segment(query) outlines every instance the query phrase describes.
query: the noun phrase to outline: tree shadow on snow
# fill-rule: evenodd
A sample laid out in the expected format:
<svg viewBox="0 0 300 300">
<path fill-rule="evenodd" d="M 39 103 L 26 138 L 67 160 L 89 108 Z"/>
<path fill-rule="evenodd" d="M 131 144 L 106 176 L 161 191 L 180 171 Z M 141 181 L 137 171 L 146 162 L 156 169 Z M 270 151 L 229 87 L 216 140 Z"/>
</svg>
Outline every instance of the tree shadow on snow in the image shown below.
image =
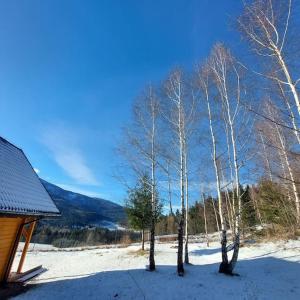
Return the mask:
<svg viewBox="0 0 300 300">
<path fill-rule="evenodd" d="M 99 299 L 103 300 L 110 299 L 154 299 L 158 300 L 179 299 L 281 299 L 300 299 L 300 287 L 299 283 L 300 273 L 300 264 L 272 257 L 264 257 L 262 258 L 239 261 L 236 270 L 241 275 L 237 277 L 230 277 L 217 272 L 219 264 L 185 266 L 186 273 L 184 277 L 177 277 L 176 272 L 176 266 L 158 265 L 156 272 L 147 272 L 143 269 L 105 271 L 81 277 L 75 274 L 73 278 L 65 278 L 45 283 L 36 283 L 31 285 L 34 287 L 17 299 L 65 299 Z"/>
</svg>

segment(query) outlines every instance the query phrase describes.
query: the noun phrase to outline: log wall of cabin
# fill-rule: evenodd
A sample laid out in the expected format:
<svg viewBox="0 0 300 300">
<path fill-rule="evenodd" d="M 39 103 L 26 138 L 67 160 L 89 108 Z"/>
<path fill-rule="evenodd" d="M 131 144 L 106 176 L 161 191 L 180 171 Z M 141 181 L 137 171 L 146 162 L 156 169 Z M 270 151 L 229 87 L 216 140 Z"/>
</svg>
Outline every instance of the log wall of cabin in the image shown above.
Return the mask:
<svg viewBox="0 0 300 300">
<path fill-rule="evenodd" d="M 5 277 L 7 272 L 7 268 L 8 268 L 11 261 L 14 257 L 15 254 L 14 247 L 16 240 L 18 237 L 18 233 L 25 219 L 18 217 L 0 217 L 0 282 L 6 279 Z"/>
</svg>

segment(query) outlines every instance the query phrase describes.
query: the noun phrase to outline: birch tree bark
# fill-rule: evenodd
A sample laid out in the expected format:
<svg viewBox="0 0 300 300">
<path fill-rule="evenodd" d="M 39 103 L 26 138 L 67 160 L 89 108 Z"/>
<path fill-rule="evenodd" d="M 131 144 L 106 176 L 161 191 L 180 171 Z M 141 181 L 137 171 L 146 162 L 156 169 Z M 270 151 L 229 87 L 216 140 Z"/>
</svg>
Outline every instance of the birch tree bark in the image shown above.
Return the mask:
<svg viewBox="0 0 300 300">
<path fill-rule="evenodd" d="M 287 96 L 282 83 L 278 82 L 277 85 L 279 89 L 281 97 L 282 97 L 286 106 L 288 112 L 291 125 L 292 129 L 293 127 L 293 132 L 298 143 L 299 145 L 300 143 L 300 139 L 299 130 L 294 112 L 290 103 L 289 97 Z"/>
<path fill-rule="evenodd" d="M 152 210 L 151 224 L 150 233 L 150 240 L 149 263 L 149 270 L 151 271 L 155 270 L 155 261 L 154 257 L 155 245 L 155 227 L 157 216 L 156 205 L 157 207 L 156 194 L 156 160 L 157 162 L 156 155 L 157 155 L 156 150 L 156 120 L 158 112 L 158 105 L 153 96 L 153 92 L 151 87 L 149 93 L 150 99 L 151 121 L 152 125 L 150 134 L 151 144 L 151 192 L 152 200 L 151 198 Z"/>
<path fill-rule="evenodd" d="M 182 74 L 180 70 L 176 70 L 171 73 L 165 85 L 167 99 L 170 104 L 168 107 L 170 109 L 165 116 L 167 120 L 170 124 L 172 129 L 175 134 L 176 139 L 176 143 L 178 150 L 179 179 L 180 201 L 181 209 L 179 218 L 178 223 L 178 242 L 177 265 L 177 272 L 179 276 L 184 276 L 183 255 L 183 246 L 184 224 L 186 211 L 185 208 L 185 172 L 184 133 L 184 124 L 183 120 L 184 116 L 183 103 L 183 97 Z"/>
<path fill-rule="evenodd" d="M 236 128 L 242 124 L 239 118 L 241 94 L 242 85 L 241 84 L 240 67 L 229 51 L 221 44 L 216 44 L 213 49 L 206 65 L 206 80 L 201 80 L 201 86 L 204 91 L 204 98 L 206 99 L 209 122 L 210 133 L 212 142 L 212 156 L 215 172 L 217 190 L 219 205 L 219 212 L 221 223 L 222 236 L 221 234 L 222 262 L 218 272 L 232 275 L 238 258 L 240 241 L 241 205 L 240 180 L 240 168 L 238 158 L 238 152 Z M 214 107 L 221 107 L 220 117 L 223 121 L 225 125 L 225 138 L 228 135 L 225 139 L 227 143 L 223 149 L 225 153 L 228 152 L 229 161 L 232 156 L 233 185 L 234 190 L 233 193 L 234 227 L 234 244 L 227 246 L 227 234 L 225 212 L 220 183 L 222 177 L 218 167 L 220 157 L 217 156 L 217 149 L 216 136 L 212 121 L 211 103 L 208 87 L 210 83 L 213 93 L 213 97 L 218 100 Z M 227 252 L 233 249 L 233 255 L 229 262 Z"/>
<path fill-rule="evenodd" d="M 185 249 L 184 261 L 189 264 L 188 245 L 188 231 L 189 189 L 188 149 L 188 141 L 190 137 L 189 125 L 192 123 L 193 117 L 193 106 L 191 102 L 188 89 L 181 70 L 176 68 L 169 76 L 164 86 L 166 97 L 166 109 L 165 118 L 170 125 L 173 137 L 173 143 L 177 157 L 177 164 L 176 168 L 178 171 L 178 182 L 180 194 L 180 204 L 181 208 L 180 215 L 178 219 L 178 246 L 177 267 L 178 275 L 183 276 L 184 272 L 183 261 L 183 253 Z M 184 241 L 184 235 L 185 237 L 185 244 Z"/>
<path fill-rule="evenodd" d="M 186 136 L 184 139 L 184 165 L 185 175 L 184 173 L 185 181 L 185 255 L 184 262 L 187 264 L 189 264 L 189 249 L 188 251 L 189 235 L 188 227 L 189 223 L 189 180 L 188 176 L 187 157 L 187 149 Z"/>
<path fill-rule="evenodd" d="M 207 227 L 207 222 L 206 211 L 205 196 L 206 195 L 202 194 L 203 206 L 204 219 L 205 225 L 205 232 L 207 243 L 207 247 L 209 247 L 209 239 Z"/>
<path fill-rule="evenodd" d="M 210 66 L 206 65 L 203 69 L 198 70 L 198 80 L 199 86 L 202 91 L 203 92 L 207 107 L 209 127 L 210 131 L 212 150 L 212 160 L 213 162 L 216 181 L 216 187 L 218 199 L 219 216 L 221 224 L 221 242 L 222 260 L 222 264 L 228 265 L 228 259 L 226 247 L 227 245 L 227 231 L 225 218 L 225 214 L 223 206 L 223 202 L 221 192 L 220 176 L 219 171 L 218 165 L 217 148 L 216 137 L 213 125 L 213 121 L 212 117 L 209 88 L 210 72 Z M 218 226 L 218 220 L 216 220 Z"/>
</svg>

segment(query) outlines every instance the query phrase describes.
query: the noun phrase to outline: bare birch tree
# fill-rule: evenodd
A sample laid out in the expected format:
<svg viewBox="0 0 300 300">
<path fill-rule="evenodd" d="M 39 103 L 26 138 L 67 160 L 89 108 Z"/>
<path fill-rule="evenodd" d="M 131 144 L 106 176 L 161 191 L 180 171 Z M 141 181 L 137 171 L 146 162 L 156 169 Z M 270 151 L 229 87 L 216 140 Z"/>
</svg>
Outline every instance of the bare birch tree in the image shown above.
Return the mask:
<svg viewBox="0 0 300 300">
<path fill-rule="evenodd" d="M 292 187 L 291 188 L 293 195 L 296 210 L 296 214 L 297 224 L 300 220 L 300 201 L 294 172 L 292 167 L 290 154 L 289 151 L 289 146 L 283 128 L 276 124 L 274 125 L 269 124 L 265 124 L 264 129 L 268 128 L 269 136 L 269 143 L 276 149 L 278 154 L 283 176 L 282 176 L 286 184 Z M 271 116 L 282 123 L 284 121 L 280 117 L 279 113 L 274 104 L 269 100 L 264 102 L 264 114 Z"/>
<path fill-rule="evenodd" d="M 241 125 L 238 119 L 241 108 L 240 103 L 242 90 L 240 66 L 228 50 L 221 44 L 216 44 L 213 49 L 200 78 L 200 85 L 204 93 L 204 98 L 206 99 L 208 115 L 212 144 L 212 158 L 215 171 L 217 191 L 219 203 L 219 211 L 222 233 L 221 237 L 222 253 L 222 262 L 218 271 L 226 274 L 232 274 L 238 257 L 240 241 L 241 205 L 240 180 L 240 164 L 238 158 L 238 147 L 237 142 L 238 136 L 237 131 L 237 127 Z M 228 153 L 227 161 L 232 159 L 233 183 L 233 192 L 232 207 L 235 219 L 233 228 L 234 244 L 227 246 L 227 234 L 225 209 L 226 205 L 226 200 L 223 204 L 223 198 L 221 190 L 221 183 L 222 173 L 220 169 L 220 161 L 222 154 L 217 155 L 216 129 L 214 128 L 212 120 L 212 111 L 211 104 L 212 98 L 217 99 L 217 103 L 213 107 L 218 107 L 220 118 L 225 123 L 225 136 L 227 136 L 226 143 L 219 152 Z M 229 262 L 227 253 L 233 249 L 233 255 Z M 229 219 L 231 214 L 228 214 Z M 225 199 L 227 198 L 225 193 Z"/>
<path fill-rule="evenodd" d="M 249 41 L 254 52 L 264 60 L 267 62 L 269 70 L 257 73 L 277 83 L 280 83 L 288 88 L 297 110 L 299 117 L 300 115 L 300 108 L 299 91 L 297 90 L 297 86 L 300 81 L 300 75 L 297 79 L 297 73 L 293 72 L 287 56 L 288 50 L 287 48 L 291 41 L 288 42 L 294 0 L 255 0 L 249 4 L 245 3 L 243 13 L 238 19 L 238 22 L 240 30 L 245 38 Z M 273 69 L 277 70 L 274 73 Z"/>
<path fill-rule="evenodd" d="M 183 276 L 184 272 L 183 261 L 183 250 L 185 250 L 185 262 L 189 264 L 188 247 L 188 202 L 189 196 L 188 189 L 189 185 L 188 158 L 188 142 L 189 134 L 188 126 L 193 116 L 193 105 L 187 109 L 190 100 L 181 69 L 177 69 L 171 73 L 165 83 L 164 88 L 166 96 L 166 111 L 164 115 L 171 128 L 173 135 L 173 144 L 175 147 L 178 159 L 174 159 L 177 163 L 176 169 L 178 170 L 179 176 L 180 203 L 181 207 L 180 216 L 178 222 L 178 246 L 177 271 L 179 276 Z M 185 245 L 183 245 L 184 239 L 183 238 L 185 232 Z"/>
<path fill-rule="evenodd" d="M 227 230 L 225 217 L 225 213 L 223 207 L 223 201 L 221 191 L 220 177 L 220 173 L 218 165 L 217 143 L 216 138 L 215 129 L 213 125 L 213 121 L 211 107 L 212 96 L 210 92 L 210 88 L 212 77 L 211 79 L 211 74 L 210 63 L 209 60 L 204 67 L 197 70 L 197 77 L 200 90 L 202 91 L 203 97 L 205 99 L 207 107 L 209 127 L 210 131 L 212 148 L 212 159 L 214 167 L 216 182 L 216 186 L 218 201 L 219 214 L 221 225 L 221 229 L 222 263 L 224 264 L 228 264 L 228 259 L 226 247 L 227 245 Z M 218 225 L 218 220 L 216 216 L 216 221 Z"/>
<path fill-rule="evenodd" d="M 158 156 L 159 150 L 158 136 L 159 110 L 159 102 L 152 86 L 149 86 L 140 99 L 135 103 L 133 111 L 133 121 L 131 125 L 124 130 L 125 141 L 119 151 L 126 160 L 128 165 L 133 171 L 138 178 L 142 178 L 146 173 L 150 174 L 150 184 L 149 189 L 151 192 L 151 205 L 152 211 L 150 231 L 149 271 L 155 270 L 155 260 L 154 256 L 155 252 L 155 226 L 157 219 L 158 208 L 157 189 Z"/>
</svg>

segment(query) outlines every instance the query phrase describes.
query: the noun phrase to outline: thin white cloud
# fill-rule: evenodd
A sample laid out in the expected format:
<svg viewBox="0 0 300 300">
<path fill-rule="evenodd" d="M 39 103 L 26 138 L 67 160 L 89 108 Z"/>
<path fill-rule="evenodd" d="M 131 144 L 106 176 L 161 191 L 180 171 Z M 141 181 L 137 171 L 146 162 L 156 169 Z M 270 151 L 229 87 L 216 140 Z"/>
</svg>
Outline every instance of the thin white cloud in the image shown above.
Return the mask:
<svg viewBox="0 0 300 300">
<path fill-rule="evenodd" d="M 76 193 L 77 193 L 91 197 L 102 198 L 104 197 L 99 193 L 92 191 L 89 190 L 84 188 L 79 187 L 75 185 L 66 184 L 60 183 L 55 183 L 55 185 L 56 185 L 62 188 L 62 189 Z"/>
<path fill-rule="evenodd" d="M 86 162 L 83 154 L 80 148 L 79 143 L 76 136 L 74 132 L 65 126 L 61 124 L 57 124 L 49 128 L 48 128 L 43 132 L 42 137 L 42 143 L 46 146 L 53 156 L 54 159 L 59 166 L 73 179 L 79 184 L 94 185 L 100 185 L 96 178 L 92 171 L 88 166 Z"/>
</svg>

